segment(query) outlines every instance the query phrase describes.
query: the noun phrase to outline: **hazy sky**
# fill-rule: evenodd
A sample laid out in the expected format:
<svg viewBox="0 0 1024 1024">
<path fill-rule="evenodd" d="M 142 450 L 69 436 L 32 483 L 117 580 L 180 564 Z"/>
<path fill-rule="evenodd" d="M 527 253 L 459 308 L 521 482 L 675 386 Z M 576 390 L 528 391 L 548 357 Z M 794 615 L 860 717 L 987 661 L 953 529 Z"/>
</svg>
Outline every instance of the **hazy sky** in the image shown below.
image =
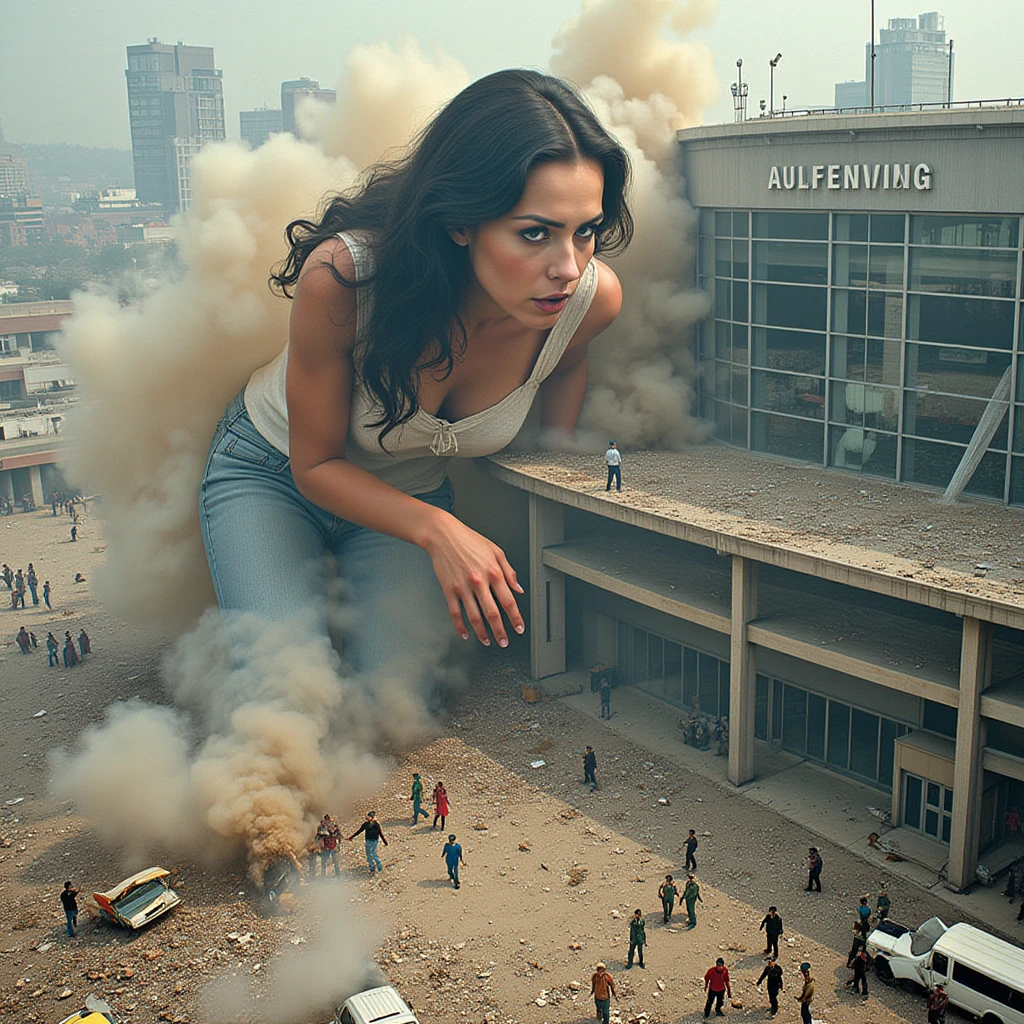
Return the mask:
<svg viewBox="0 0 1024 1024">
<path fill-rule="evenodd" d="M 162 42 L 214 46 L 217 66 L 223 70 L 228 137 L 238 137 L 238 110 L 279 104 L 279 82 L 308 75 L 327 87 L 336 85 L 346 50 L 353 44 L 394 40 L 401 31 L 414 35 L 426 47 L 441 47 L 462 62 L 473 77 L 511 65 L 545 66 L 551 50 L 550 41 L 561 22 L 579 12 L 580 0 L 305 0 L 300 4 L 246 0 L 39 0 L 21 4 L 11 0 L 0 23 L 0 117 L 11 142 L 64 142 L 125 148 L 130 146 L 125 83 L 126 47 L 156 35 Z M 733 119 L 729 83 L 735 79 L 735 59 L 744 59 L 744 79 L 750 83 L 750 112 L 768 92 L 768 61 L 778 50 L 784 54 L 776 72 L 776 104 L 785 92 L 789 108 L 831 104 L 834 82 L 863 77 L 863 47 L 869 36 L 870 0 L 720 0 L 714 25 L 693 35 L 713 51 L 720 88 L 719 102 L 705 114 L 707 122 Z M 1024 96 L 1024 76 L 1018 59 L 1024 30 L 1024 0 L 946 0 L 938 6 L 955 41 L 956 72 L 955 99 Z M 876 0 L 876 25 L 936 8 L 907 0 Z"/>
</svg>

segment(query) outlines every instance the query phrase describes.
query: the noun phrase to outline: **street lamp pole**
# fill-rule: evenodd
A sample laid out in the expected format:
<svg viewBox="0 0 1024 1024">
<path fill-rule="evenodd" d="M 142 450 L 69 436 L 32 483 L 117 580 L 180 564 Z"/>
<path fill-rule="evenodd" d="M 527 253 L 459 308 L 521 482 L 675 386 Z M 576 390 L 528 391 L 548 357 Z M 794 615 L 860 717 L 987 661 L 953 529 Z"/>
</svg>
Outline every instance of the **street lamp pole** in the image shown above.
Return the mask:
<svg viewBox="0 0 1024 1024">
<path fill-rule="evenodd" d="M 951 92 L 952 88 L 952 73 L 953 51 L 954 41 L 951 37 L 949 41 L 948 62 L 947 85 L 947 107 L 951 107 L 952 96 Z"/>
<path fill-rule="evenodd" d="M 748 93 L 748 86 L 742 82 L 742 59 L 737 59 L 736 64 L 738 71 L 738 81 L 731 84 L 731 92 L 734 99 L 734 121 L 744 121 L 746 113 L 746 100 Z"/>
<path fill-rule="evenodd" d="M 774 116 L 774 72 L 777 65 L 782 57 L 782 53 L 777 53 L 776 57 L 769 61 L 770 67 L 770 95 L 769 116 Z"/>
</svg>

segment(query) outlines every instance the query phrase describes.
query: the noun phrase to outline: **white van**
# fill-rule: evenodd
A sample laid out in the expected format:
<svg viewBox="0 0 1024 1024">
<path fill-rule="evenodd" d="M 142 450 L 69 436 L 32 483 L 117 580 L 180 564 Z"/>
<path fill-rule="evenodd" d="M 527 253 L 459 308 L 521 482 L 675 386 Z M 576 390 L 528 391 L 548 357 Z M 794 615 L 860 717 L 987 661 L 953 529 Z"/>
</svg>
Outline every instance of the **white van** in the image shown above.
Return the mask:
<svg viewBox="0 0 1024 1024">
<path fill-rule="evenodd" d="M 387 985 L 363 991 L 352 996 L 336 1011 L 335 1020 L 336 1024 L 404 1024 L 420 1024 L 412 1010 L 393 986 Z"/>
<path fill-rule="evenodd" d="M 914 931 L 886 920 L 867 937 L 867 952 L 874 962 L 877 976 L 882 980 L 907 979 L 931 991 L 936 984 L 942 984 L 952 1004 L 988 1024 L 1024 1024 L 1024 950 L 965 923 L 948 927 L 938 918 L 931 918 Z"/>
</svg>

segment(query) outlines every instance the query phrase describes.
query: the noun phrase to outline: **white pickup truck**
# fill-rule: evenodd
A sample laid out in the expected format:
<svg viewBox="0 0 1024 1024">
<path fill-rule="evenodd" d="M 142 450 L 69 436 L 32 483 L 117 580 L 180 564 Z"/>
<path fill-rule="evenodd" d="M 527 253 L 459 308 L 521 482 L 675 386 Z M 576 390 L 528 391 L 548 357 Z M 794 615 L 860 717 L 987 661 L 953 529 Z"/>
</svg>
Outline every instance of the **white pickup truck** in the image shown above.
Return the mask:
<svg viewBox="0 0 1024 1024">
<path fill-rule="evenodd" d="M 947 926 L 937 917 L 928 920 L 914 930 L 886 920 L 868 935 L 866 949 L 874 964 L 877 976 L 884 981 L 899 979 L 911 981 L 931 992 L 939 983 L 943 986 L 951 1003 L 987 1024 L 1024 1024 L 1024 950 L 963 922 Z"/>
</svg>

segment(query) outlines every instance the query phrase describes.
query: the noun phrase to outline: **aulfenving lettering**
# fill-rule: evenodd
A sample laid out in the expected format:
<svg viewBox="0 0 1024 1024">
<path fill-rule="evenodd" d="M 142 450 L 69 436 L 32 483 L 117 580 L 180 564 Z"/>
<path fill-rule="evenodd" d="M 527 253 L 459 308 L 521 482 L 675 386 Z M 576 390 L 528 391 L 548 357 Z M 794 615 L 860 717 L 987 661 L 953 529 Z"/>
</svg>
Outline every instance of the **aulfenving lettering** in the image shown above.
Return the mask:
<svg viewBox="0 0 1024 1024">
<path fill-rule="evenodd" d="M 767 189 L 792 190 L 815 190 L 821 188 L 832 190 L 879 190 L 902 189 L 931 190 L 932 186 L 933 170 L 927 163 L 895 163 L 891 164 L 848 164 L 771 166 Z"/>
</svg>

